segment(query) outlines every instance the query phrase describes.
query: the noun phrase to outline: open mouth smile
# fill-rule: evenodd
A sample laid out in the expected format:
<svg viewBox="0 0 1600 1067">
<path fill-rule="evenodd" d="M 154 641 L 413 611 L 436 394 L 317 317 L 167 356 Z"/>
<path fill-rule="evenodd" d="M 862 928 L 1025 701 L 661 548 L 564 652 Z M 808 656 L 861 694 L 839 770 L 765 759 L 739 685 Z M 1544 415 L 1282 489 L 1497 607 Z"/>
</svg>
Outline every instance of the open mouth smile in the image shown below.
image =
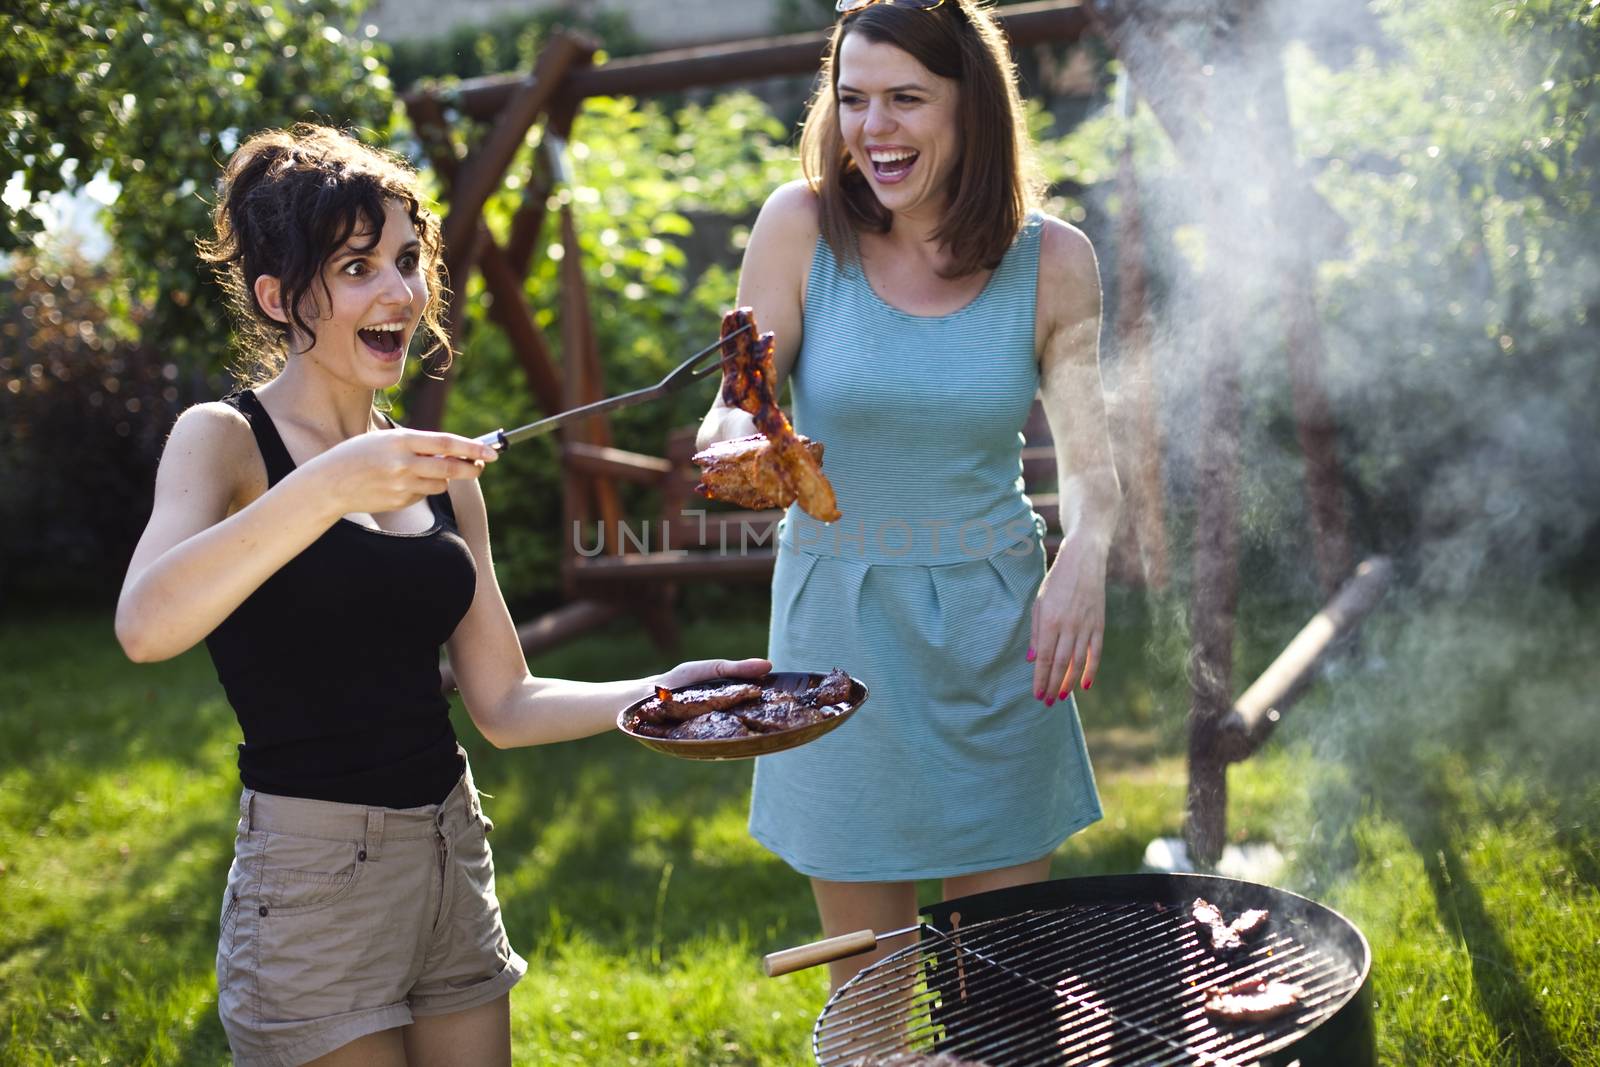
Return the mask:
<svg viewBox="0 0 1600 1067">
<path fill-rule="evenodd" d="M 365 346 L 376 355 L 386 360 L 391 360 L 400 353 L 403 346 L 405 323 L 387 323 L 362 328 L 358 330 L 358 335 Z"/>
<path fill-rule="evenodd" d="M 895 147 L 875 147 L 868 150 L 868 155 L 874 175 L 882 184 L 894 184 L 903 180 L 910 172 L 921 154 L 911 149 Z"/>
</svg>

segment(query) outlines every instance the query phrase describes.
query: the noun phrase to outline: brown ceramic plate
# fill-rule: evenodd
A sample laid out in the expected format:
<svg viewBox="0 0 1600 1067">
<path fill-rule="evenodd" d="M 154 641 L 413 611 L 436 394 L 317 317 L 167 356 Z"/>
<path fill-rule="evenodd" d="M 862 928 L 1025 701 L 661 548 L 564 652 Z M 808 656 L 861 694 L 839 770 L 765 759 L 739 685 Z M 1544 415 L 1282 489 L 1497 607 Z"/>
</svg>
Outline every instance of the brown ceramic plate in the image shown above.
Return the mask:
<svg viewBox="0 0 1600 1067">
<path fill-rule="evenodd" d="M 859 680 L 852 678 L 849 699 L 838 714 L 806 726 L 737 738 L 702 740 L 681 740 L 653 737 L 635 732 L 638 709 L 646 700 L 637 701 L 618 714 L 618 727 L 623 733 L 649 748 L 680 758 L 700 760 L 727 760 L 748 758 L 782 751 L 806 743 L 835 729 L 846 721 L 867 698 L 868 690 Z M 825 673 L 775 672 L 750 681 L 763 686 L 769 686 L 788 692 L 799 692 L 820 683 Z"/>
</svg>

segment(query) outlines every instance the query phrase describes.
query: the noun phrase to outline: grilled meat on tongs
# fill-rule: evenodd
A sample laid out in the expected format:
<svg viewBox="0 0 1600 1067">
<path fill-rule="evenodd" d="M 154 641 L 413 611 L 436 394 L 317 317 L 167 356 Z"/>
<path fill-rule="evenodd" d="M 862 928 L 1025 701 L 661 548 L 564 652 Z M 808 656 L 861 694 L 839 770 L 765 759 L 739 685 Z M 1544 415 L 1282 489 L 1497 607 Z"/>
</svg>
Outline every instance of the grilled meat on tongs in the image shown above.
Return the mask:
<svg viewBox="0 0 1600 1067">
<path fill-rule="evenodd" d="M 747 307 L 728 312 L 723 318 L 723 403 L 750 413 L 762 435 L 721 442 L 697 453 L 692 460 L 702 467 L 702 482 L 695 488 L 705 496 L 753 508 L 783 507 L 797 500 L 801 508 L 819 521 L 832 522 L 841 517 L 831 484 L 821 470 L 822 445 L 799 436 L 777 403 L 773 357 L 775 338 L 771 332 L 757 336 L 753 311 Z"/>
<path fill-rule="evenodd" d="M 701 480 L 695 489 L 709 499 L 720 499 L 746 508 L 759 509 L 788 506 L 796 500 L 797 495 L 784 478 L 776 451 L 767 437 L 757 434 L 717 442 L 694 455 L 693 459 L 701 468 Z M 798 439 L 820 466 L 823 454 L 823 444 L 800 435 Z"/>
</svg>

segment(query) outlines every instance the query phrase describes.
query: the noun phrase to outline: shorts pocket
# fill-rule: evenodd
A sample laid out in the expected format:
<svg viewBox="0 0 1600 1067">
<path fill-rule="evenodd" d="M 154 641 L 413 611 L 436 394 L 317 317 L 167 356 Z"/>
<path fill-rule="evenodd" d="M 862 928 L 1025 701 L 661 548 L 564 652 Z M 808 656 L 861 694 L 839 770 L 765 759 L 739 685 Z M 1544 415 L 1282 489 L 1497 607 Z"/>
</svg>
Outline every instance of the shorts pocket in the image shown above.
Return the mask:
<svg viewBox="0 0 1600 1067">
<path fill-rule="evenodd" d="M 271 834 L 265 843 L 262 861 L 261 892 L 262 905 L 272 912 L 283 914 L 300 913 L 328 906 L 352 892 L 366 866 L 359 857 L 361 843 L 351 841 L 333 841 L 289 835 Z"/>
<path fill-rule="evenodd" d="M 223 905 L 220 917 L 216 967 L 219 990 L 225 990 L 228 986 L 236 916 L 239 908 L 239 891 L 244 878 L 241 866 L 236 859 L 231 867 L 223 896 Z"/>
</svg>

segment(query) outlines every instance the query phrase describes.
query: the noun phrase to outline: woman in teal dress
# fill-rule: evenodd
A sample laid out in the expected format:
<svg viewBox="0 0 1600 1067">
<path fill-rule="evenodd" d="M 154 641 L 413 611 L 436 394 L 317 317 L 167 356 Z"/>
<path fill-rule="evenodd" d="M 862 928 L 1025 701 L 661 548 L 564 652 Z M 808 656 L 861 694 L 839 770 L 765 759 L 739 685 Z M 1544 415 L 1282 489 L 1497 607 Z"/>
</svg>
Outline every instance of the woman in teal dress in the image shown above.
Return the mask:
<svg viewBox="0 0 1600 1067">
<path fill-rule="evenodd" d="M 851 722 L 816 742 L 757 761 L 749 826 L 756 839 L 812 881 L 825 935 L 914 925 L 917 879 L 942 879 L 946 898 L 1044 879 L 1054 849 L 1101 814 L 1072 691 L 1092 684 L 1102 645 L 1107 551 L 1119 504 L 1098 366 L 1100 291 L 1094 251 L 1081 231 L 1037 211 L 1028 137 L 1007 47 L 992 17 L 975 0 L 844 0 L 801 141 L 806 178 L 778 189 L 763 207 L 744 256 L 738 298 L 777 339 L 776 371 L 791 384 L 796 429 L 827 446 L 825 466 L 844 518 L 826 525 L 793 508 L 782 525 L 773 591 L 769 657 L 777 670 L 847 669 L 873 692 Z M 1021 431 L 1036 395 L 1040 394 L 1058 447 L 1063 545 L 1046 571 L 1041 522 L 1021 488 Z M 755 432 L 749 415 L 717 402 L 701 429 L 700 444 Z M 885 940 L 877 951 L 833 964 L 833 987 L 900 943 Z"/>
</svg>

